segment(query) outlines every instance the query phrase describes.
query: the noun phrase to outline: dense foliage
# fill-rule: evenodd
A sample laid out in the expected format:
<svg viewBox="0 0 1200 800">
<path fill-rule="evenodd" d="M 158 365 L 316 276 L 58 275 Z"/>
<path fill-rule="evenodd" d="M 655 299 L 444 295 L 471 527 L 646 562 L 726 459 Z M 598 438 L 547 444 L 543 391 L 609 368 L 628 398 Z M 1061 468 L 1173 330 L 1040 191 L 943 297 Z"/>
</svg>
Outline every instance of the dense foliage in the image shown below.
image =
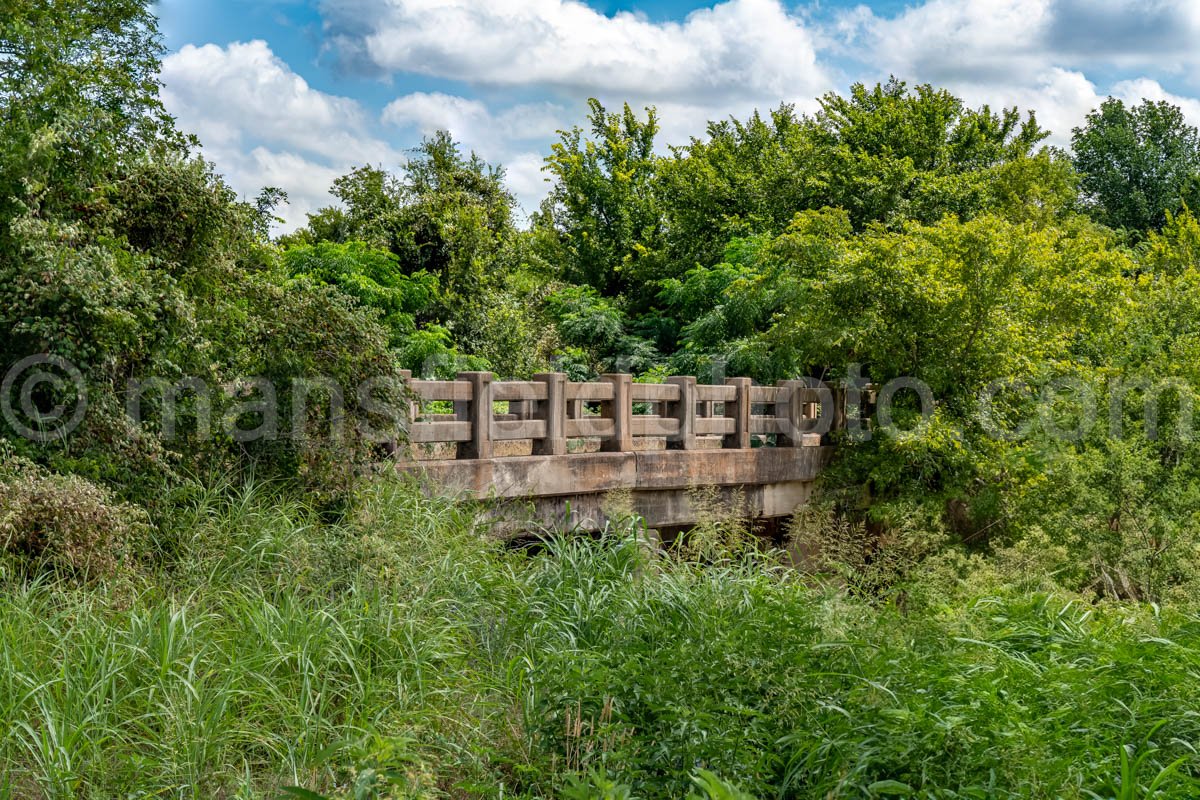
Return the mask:
<svg viewBox="0 0 1200 800">
<path fill-rule="evenodd" d="M 1073 134 L 1071 153 L 1052 147 L 1032 111 L 970 107 L 948 91 L 896 81 L 822 96 L 813 115 L 788 106 L 713 123 L 684 145 L 659 142 L 659 113 L 590 103 L 588 127 L 563 131 L 545 160 L 550 194 L 524 225 L 502 172 L 440 133 L 421 143 L 403 164 L 359 166 L 330 187 L 339 204 L 315 212 L 302 229 L 275 236 L 278 188 L 241 202 L 159 103 L 157 24 L 145 0 L 10 0 L 0 21 L 0 655 L 0 796 L 271 796 L 288 784 L 333 796 L 800 797 L 1012 797 L 1195 795 L 1194 659 L 1200 567 L 1200 449 L 1192 430 L 1200 373 L 1200 136 L 1169 103 L 1104 101 Z M 737 521 L 705 520 L 672 559 L 650 558 L 633 539 L 637 521 L 590 544 L 556 538 L 537 555 L 502 553 L 475 511 L 370 477 L 403 437 L 401 370 L 445 378 L 469 368 L 517 378 L 553 368 L 582 380 L 602 372 L 773 380 L 809 376 L 850 388 L 873 383 L 884 414 L 836 437 L 819 492 L 788 533 L 807 558 L 798 572 L 746 545 Z"/>
<path fill-rule="evenodd" d="M 1164 101 L 1153 102 L 1146 100 L 1130 109 L 1120 100 L 1110 98 L 1088 116 L 1086 127 L 1075 129 L 1073 138 L 1074 162 L 1081 175 L 1081 189 L 1096 218 L 1111 227 L 1128 231 L 1135 237 L 1147 230 L 1161 228 L 1170 213 L 1176 213 L 1185 206 L 1195 206 L 1200 194 L 1197 175 L 1200 170 L 1200 139 L 1195 128 L 1186 124 L 1180 109 Z"/>
<path fill-rule="evenodd" d="M 83 383 L 40 384 L 32 401 L 40 411 L 88 402 L 84 425 L 70 437 L 33 442 L 6 426 L 1 432 L 15 451 L 55 469 L 105 482 L 126 498 L 153 504 L 188 475 L 253 467 L 262 475 L 293 479 L 332 500 L 346 487 L 341 472 L 356 465 L 361 448 L 353 438 L 262 437 L 248 449 L 240 433 L 262 422 L 239 413 L 246 405 L 225 388 L 249 376 L 262 376 L 288 390 L 293 380 L 327 377 L 353 387 L 357 381 L 394 374 L 397 362 L 378 313 L 355 302 L 358 296 L 328 289 L 340 268 L 335 257 L 310 280 L 291 279 L 309 271 L 299 256 L 287 260 L 266 240 L 264 218 L 278 194 L 268 191 L 257 205 L 241 203 L 161 110 L 157 97 L 158 36 L 144 3 L 19 3 L 0 23 L 4 48 L 0 163 L 3 212 L 0 223 L 0 362 L 10 366 L 36 353 L 64 360 L 79 370 Z M 204 388 L 168 398 L 151 390 L 135 420 L 128 412 L 131 381 L 200 381 Z M 380 303 L 389 323 L 433 290 L 417 278 L 406 302 Z M 163 403 L 178 401 L 188 412 L 187 426 L 175 426 Z M 290 420 L 291 397 L 280 397 L 280 415 Z M 347 408 L 353 422 L 361 413 L 352 393 Z M 19 385 L 7 401 L 19 402 Z"/>
</svg>

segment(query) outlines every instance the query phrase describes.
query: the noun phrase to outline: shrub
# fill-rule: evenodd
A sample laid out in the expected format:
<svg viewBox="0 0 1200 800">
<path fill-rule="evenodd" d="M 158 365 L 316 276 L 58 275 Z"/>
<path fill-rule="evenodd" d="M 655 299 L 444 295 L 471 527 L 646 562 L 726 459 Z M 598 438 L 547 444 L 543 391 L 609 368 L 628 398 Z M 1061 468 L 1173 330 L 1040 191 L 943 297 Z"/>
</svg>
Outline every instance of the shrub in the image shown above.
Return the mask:
<svg viewBox="0 0 1200 800">
<path fill-rule="evenodd" d="M 33 567 L 45 567 L 61 574 L 86 579 L 113 574 L 134 557 L 149 533 L 149 518 L 141 507 L 115 501 L 110 492 L 82 478 L 51 473 L 23 461 L 11 460 L 6 467 L 0 468 L 0 550 Z"/>
<path fill-rule="evenodd" d="M 372 445 L 399 434 L 399 369 L 376 313 L 361 306 L 332 287 L 317 285 L 302 277 L 282 286 L 264 281 L 254 299 L 255 324 L 247 347 L 251 373 L 268 382 L 276 395 L 271 405 L 276 413 L 276 430 L 245 444 L 245 451 L 258 466 L 260 474 L 298 481 L 319 504 L 342 499 L 352 490 L 357 473 L 371 462 Z M 240 427 L 242 431 L 255 429 L 256 421 Z M 254 400 L 239 406 L 250 409 Z M 261 415 L 251 414 L 260 423 Z"/>
</svg>

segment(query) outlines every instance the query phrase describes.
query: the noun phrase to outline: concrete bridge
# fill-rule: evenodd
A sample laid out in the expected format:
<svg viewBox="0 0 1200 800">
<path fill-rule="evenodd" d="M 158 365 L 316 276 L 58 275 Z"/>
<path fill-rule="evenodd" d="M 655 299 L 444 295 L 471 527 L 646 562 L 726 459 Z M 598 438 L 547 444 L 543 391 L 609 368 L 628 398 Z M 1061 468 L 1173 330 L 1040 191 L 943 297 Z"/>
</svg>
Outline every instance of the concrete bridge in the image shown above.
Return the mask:
<svg viewBox="0 0 1200 800">
<path fill-rule="evenodd" d="M 697 487 L 707 487 L 749 519 L 785 518 L 809 498 L 814 480 L 830 456 L 829 433 L 844 424 L 846 409 L 842 392 L 800 381 L 783 381 L 774 386 L 756 386 L 747 378 L 730 378 L 720 385 L 702 385 L 690 376 L 668 378 L 665 383 L 635 383 L 628 374 L 608 374 L 596 382 L 572 382 L 562 373 L 538 374 L 530 381 L 496 381 L 490 372 L 463 372 L 454 381 L 408 380 L 411 397 L 409 451 L 398 467 L 402 472 L 424 474 L 431 487 L 496 501 L 505 518 L 531 518 L 545 525 L 601 529 L 612 511 L 612 494 L 623 497 L 622 507 L 639 513 L 653 529 L 684 527 L 696 522 Z"/>
</svg>

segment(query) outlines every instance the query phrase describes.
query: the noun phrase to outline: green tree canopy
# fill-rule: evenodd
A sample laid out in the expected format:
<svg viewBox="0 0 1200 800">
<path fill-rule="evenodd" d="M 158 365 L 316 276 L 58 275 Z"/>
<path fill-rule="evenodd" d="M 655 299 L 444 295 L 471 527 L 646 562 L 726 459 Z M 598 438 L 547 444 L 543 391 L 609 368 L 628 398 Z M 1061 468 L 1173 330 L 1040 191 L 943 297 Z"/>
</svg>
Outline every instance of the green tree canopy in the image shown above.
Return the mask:
<svg viewBox="0 0 1200 800">
<path fill-rule="evenodd" d="M 284 243 L 330 241 L 341 243 L 358 240 L 392 252 L 406 275 L 425 271 L 437 276 L 449 297 L 468 295 L 480 289 L 486 262 L 507 244 L 515 230 L 512 216 L 515 202 L 503 184 L 504 170 L 490 166 L 473 153 L 465 156 L 446 131 L 440 131 L 417 147 L 412 158 L 404 164 L 398 176 L 374 166 L 360 167 L 335 181 L 332 191 L 343 207 L 322 209 L 310 216 L 308 228 L 284 239 Z"/>
<path fill-rule="evenodd" d="M 1124 102 L 1110 97 L 1088 116 L 1085 126 L 1074 129 L 1072 141 L 1075 167 L 1080 173 L 1085 202 L 1093 217 L 1109 227 L 1137 232 L 1162 229 L 1169 212 L 1177 211 L 1185 203 L 1195 205 L 1200 198 L 1200 140 L 1196 128 L 1185 123 L 1180 108 L 1166 102 L 1145 100 L 1137 106 L 1127 107 Z"/>
<path fill-rule="evenodd" d="M 985 215 L 966 222 L 948 218 L 935 225 L 912 223 L 894 231 L 877 225 L 855 236 L 843 211 L 804 214 L 773 243 L 774 274 L 759 285 L 784 296 L 772 298 L 778 309 L 761 341 L 784 375 L 817 375 L 837 382 L 851 375 L 856 364 L 877 387 L 896 379 L 915 379 L 928 386 L 934 405 L 930 419 L 916 424 L 917 395 L 906 389 L 894 398 L 898 431 L 878 431 L 869 442 L 845 447 L 830 482 L 866 489 L 872 513 L 899 522 L 917 506 L 938 517 L 943 504 L 990 499 L 1019 475 L 1037 471 L 1038 449 L 1033 442 L 1007 440 L 1009 389 L 1000 391 L 998 430 L 978 417 L 980 392 L 991 387 L 1036 386 L 1055 378 L 1085 376 L 1105 362 L 1112 347 L 1111 333 L 1125 319 L 1125 289 L 1122 276 L 1132 267 L 1128 256 L 1113 249 L 1110 237 L 1081 218 L 1047 227 Z"/>
<path fill-rule="evenodd" d="M 25 208 L 94 220 L 105 212 L 103 192 L 113 179 L 118 162 L 167 137 L 179 142 L 157 96 L 160 46 L 155 17 L 141 0 L 10 0 L 0 15 L 0 216 L 5 222 Z"/>
<path fill-rule="evenodd" d="M 877 221 L 897 226 L 910 219 L 932 224 L 948 213 L 964 219 L 990 211 L 1012 217 L 1059 212 L 1071 204 L 1075 192 L 1069 163 L 1038 144 L 1048 135 L 1031 112 L 1023 117 L 1015 107 L 995 113 L 986 106 L 973 110 L 951 93 L 924 84 L 910 89 L 905 83 L 894 79 L 871 88 L 857 83 L 846 96 L 830 93 L 820 99 L 821 110 L 813 117 L 799 116 L 786 104 L 765 117 L 756 112 L 745 122 L 732 119 L 708 124 L 707 136 L 675 149 L 673 157 L 660 163 L 656 196 L 663 209 L 672 277 L 696 266 L 716 263 L 729 239 L 762 232 L 780 233 L 800 211 L 842 207 L 857 230 Z"/>
<path fill-rule="evenodd" d="M 407 276 L 400 270 L 396 256 L 389 251 L 373 249 L 364 243 L 356 241 L 343 244 L 322 241 L 314 245 L 295 245 L 282 252 L 284 265 L 293 277 L 304 277 L 337 288 L 366 307 L 377 310 L 391 333 L 393 344 L 398 344 L 416 330 L 416 315 L 431 308 L 436 299 L 438 287 L 436 276 L 422 270 Z"/>
<path fill-rule="evenodd" d="M 657 112 L 648 107 L 644 121 L 626 104 L 621 113 L 609 113 L 596 99 L 590 99 L 590 139 L 585 139 L 579 127 L 561 133 L 561 141 L 554 144 L 545 168 L 555 179 L 549 196 L 543 204 L 538 224 L 555 233 L 552 260 L 560 265 L 567 280 L 588 285 L 609 296 L 640 286 L 658 277 L 658 256 L 663 220 L 652 188 L 658 162 L 654 147 L 659 128 Z"/>
</svg>

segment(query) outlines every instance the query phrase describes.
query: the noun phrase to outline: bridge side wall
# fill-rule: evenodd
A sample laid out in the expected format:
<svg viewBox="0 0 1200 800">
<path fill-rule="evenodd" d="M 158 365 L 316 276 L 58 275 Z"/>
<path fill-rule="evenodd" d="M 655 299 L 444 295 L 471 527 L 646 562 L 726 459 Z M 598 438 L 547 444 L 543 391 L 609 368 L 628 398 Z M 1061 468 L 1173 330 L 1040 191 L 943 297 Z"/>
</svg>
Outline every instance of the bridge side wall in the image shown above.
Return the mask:
<svg viewBox="0 0 1200 800">
<path fill-rule="evenodd" d="M 499 516 L 524 509 L 526 528 L 531 520 L 554 526 L 600 528 L 607 522 L 613 492 L 627 495 L 626 504 L 653 526 L 683 526 L 697 522 L 695 487 L 712 487 L 726 506 L 738 503 L 745 518 L 786 517 L 809 498 L 813 482 L 831 455 L 831 431 L 845 421 L 846 393 L 801 381 L 780 381 L 774 386 L 756 386 L 747 378 L 730 378 L 722 384 L 700 385 L 693 376 L 675 376 L 660 384 L 634 383 L 628 374 L 605 375 L 600 382 L 571 382 L 561 373 L 538 374 L 533 381 L 495 381 L 491 373 L 465 372 L 450 381 L 408 380 L 410 401 L 409 457 L 396 464 L 399 472 L 422 475 L 428 489 L 488 501 Z M 570 453 L 572 440 L 600 451 Z M 534 455 L 512 455 L 515 443 Z M 445 449 L 458 457 L 443 458 Z"/>
<path fill-rule="evenodd" d="M 676 490 L 699 486 L 746 486 L 813 481 L 832 454 L 831 447 L 805 447 L 801 448 L 758 448 L 742 450 L 652 451 L 577 454 L 565 456 L 527 456 L 469 460 L 449 460 L 401 463 L 397 467 L 401 472 L 426 476 L 429 484 L 452 493 L 463 493 L 478 499 L 569 496 L 611 492 L 615 490 Z"/>
<path fill-rule="evenodd" d="M 649 527 L 690 525 L 697 522 L 695 487 L 715 487 L 717 499 L 726 507 L 736 507 L 745 518 L 770 518 L 790 515 L 810 497 L 816 477 L 833 452 L 828 446 L 797 448 L 759 448 L 743 450 L 655 451 L 417 462 L 399 465 L 402 472 L 419 476 L 433 490 L 493 501 L 500 532 L 518 532 L 533 523 L 556 528 L 601 530 L 612 515 L 621 513 L 611 493 L 626 494 L 625 507 L 643 517 Z"/>
</svg>

